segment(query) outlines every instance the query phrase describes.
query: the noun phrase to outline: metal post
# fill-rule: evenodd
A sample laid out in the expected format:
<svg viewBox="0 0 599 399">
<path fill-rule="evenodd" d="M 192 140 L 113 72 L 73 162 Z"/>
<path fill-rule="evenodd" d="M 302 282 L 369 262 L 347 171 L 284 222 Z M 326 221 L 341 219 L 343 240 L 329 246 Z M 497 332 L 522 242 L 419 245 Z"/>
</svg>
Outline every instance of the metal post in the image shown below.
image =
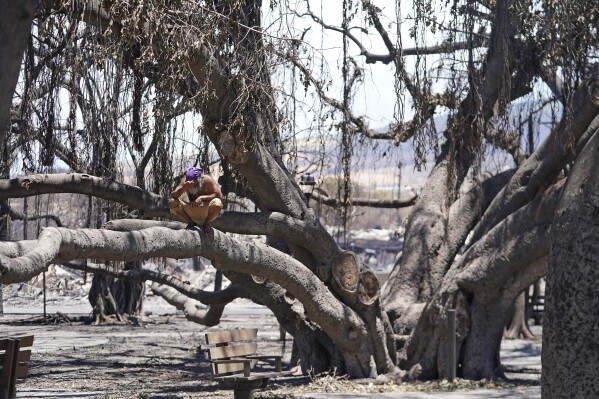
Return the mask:
<svg viewBox="0 0 599 399">
<path fill-rule="evenodd" d="M 46 288 L 46 273 L 44 272 L 42 273 L 43 279 L 43 315 L 44 321 L 47 317 L 47 311 Z"/>
<path fill-rule="evenodd" d="M 455 313 L 455 309 L 447 309 L 447 324 L 448 328 L 447 349 L 447 361 L 448 381 L 451 382 L 456 378 L 456 367 L 457 363 L 456 356 L 456 334 Z"/>
<path fill-rule="evenodd" d="M 4 312 L 3 311 L 3 286 L 4 285 L 0 284 L 0 316 L 3 316 Z"/>
</svg>

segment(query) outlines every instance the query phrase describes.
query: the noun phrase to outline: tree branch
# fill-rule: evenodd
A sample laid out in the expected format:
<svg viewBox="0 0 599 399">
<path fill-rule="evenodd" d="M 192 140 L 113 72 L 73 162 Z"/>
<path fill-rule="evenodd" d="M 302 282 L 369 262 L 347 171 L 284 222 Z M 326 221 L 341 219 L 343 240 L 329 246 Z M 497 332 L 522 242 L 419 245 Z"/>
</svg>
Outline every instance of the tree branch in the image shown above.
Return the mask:
<svg viewBox="0 0 599 399">
<path fill-rule="evenodd" d="M 114 268 L 101 264 L 97 264 L 86 262 L 68 262 L 63 264 L 67 267 L 82 271 L 107 275 L 111 276 L 115 278 L 138 282 L 152 281 L 152 282 L 170 287 L 187 297 L 200 302 L 206 305 L 225 305 L 238 298 L 247 296 L 241 288 L 236 285 L 232 285 L 221 291 L 207 291 L 190 286 L 190 282 L 182 280 L 172 275 L 145 269 L 137 270 L 115 270 Z"/>
<path fill-rule="evenodd" d="M 43 174 L 33 175 L 17 178 L 0 180 L 0 198 L 20 198 L 43 194 L 67 192 L 90 195 L 117 202 L 141 211 L 146 217 L 157 217 L 172 218 L 168 210 L 167 198 L 145 191 L 138 187 L 116 182 L 108 179 L 99 178 L 88 174 L 68 173 L 69 174 Z"/>
<path fill-rule="evenodd" d="M 166 228 L 156 227 L 134 232 L 118 232 L 106 230 L 90 229 L 73 230 L 49 227 L 43 230 L 34 248 L 21 256 L 12 258 L 0 254 L 0 284 L 25 281 L 45 270 L 50 263 L 64 263 L 72 260 L 86 258 L 123 261 L 148 259 L 159 257 L 186 258 L 200 255 L 218 261 L 215 265 L 223 272 L 247 273 L 268 278 L 283 287 L 303 304 L 308 317 L 320 325 L 327 334 L 343 349 L 358 348 L 369 354 L 368 344 L 367 331 L 363 321 L 352 309 L 338 301 L 325 284 L 311 271 L 295 259 L 272 248 L 258 243 L 251 244 L 234 238 L 213 229 L 202 235 L 195 231 L 175 231 Z"/>
<path fill-rule="evenodd" d="M 206 326 L 215 326 L 219 324 L 226 304 L 211 305 L 205 310 L 199 309 L 197 306 L 198 302 L 180 293 L 176 290 L 170 287 L 153 283 L 151 287 L 152 292 L 166 300 L 170 304 L 183 311 L 187 320 Z"/>
<path fill-rule="evenodd" d="M 475 292 L 481 300 L 491 301 L 498 300 L 491 294 L 500 295 L 502 291 L 495 288 L 505 285 L 514 274 L 533 264 L 536 260 L 549 254 L 551 226 L 553 218 L 562 190 L 564 181 L 561 181 L 531 202 L 506 218 L 475 243 L 456 264 L 456 270 L 465 267 L 457 276 L 457 283 L 459 287 L 469 292 Z M 497 249 L 493 251 L 487 251 L 490 245 Z"/>
<path fill-rule="evenodd" d="M 49 219 L 53 220 L 57 227 L 64 227 L 58 216 L 50 214 L 27 216 L 14 210 L 13 208 L 9 206 L 8 202 L 4 199 L 0 197 L 0 206 L 8 211 L 8 213 L 13 220 L 32 220 L 45 219 Z"/>
<path fill-rule="evenodd" d="M 402 200 L 384 200 L 361 198 L 352 198 L 350 205 L 353 206 L 362 206 L 376 208 L 384 208 L 395 209 L 413 206 L 418 199 L 418 195 L 414 194 L 411 198 Z M 326 196 L 323 196 L 317 193 L 313 193 L 310 197 L 310 199 L 322 204 L 334 207 L 343 206 L 342 201 L 337 199 Z"/>
<path fill-rule="evenodd" d="M 345 29 L 335 26 L 327 24 L 319 17 L 310 10 L 309 4 L 307 1 L 308 11 L 303 14 L 295 13 L 299 17 L 308 16 L 315 22 L 325 29 L 335 31 L 341 33 L 357 45 L 360 50 L 360 55 L 365 57 L 367 63 L 372 63 L 381 62 L 385 64 L 388 64 L 393 61 L 394 57 L 393 53 L 383 54 L 374 54 L 368 51 L 358 38 L 351 33 L 351 29 Z"/>
<path fill-rule="evenodd" d="M 591 123 L 599 114 L 599 80 L 594 80 L 582 85 L 574 94 L 572 109 L 568 116 L 563 118 L 559 125 L 536 150 L 518 169 L 509 183 L 495 199 L 474 230 L 473 237 L 473 243 L 500 221 L 536 196 L 539 191 L 548 186 L 565 164 L 572 157 L 570 148 L 574 147 L 577 140 L 588 130 Z"/>
</svg>

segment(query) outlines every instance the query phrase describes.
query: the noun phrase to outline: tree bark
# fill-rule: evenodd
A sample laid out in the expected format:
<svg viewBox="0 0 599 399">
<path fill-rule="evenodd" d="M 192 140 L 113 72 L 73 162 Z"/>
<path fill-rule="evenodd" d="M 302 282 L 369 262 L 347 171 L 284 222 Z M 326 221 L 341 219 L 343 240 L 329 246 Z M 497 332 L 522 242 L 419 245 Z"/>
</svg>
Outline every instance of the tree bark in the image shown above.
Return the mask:
<svg viewBox="0 0 599 399">
<path fill-rule="evenodd" d="M 1 0 L 0 5 L 2 12 L 0 15 L 0 143 L 5 143 L 7 136 L 7 128 L 10 117 L 10 113 L 13 97 L 19 74 L 19 71 L 28 39 L 30 34 L 32 22 L 37 1 L 33 0 L 16 1 L 6 0 Z"/>
<path fill-rule="evenodd" d="M 519 295 L 515 302 L 513 309 L 511 320 L 503 337 L 505 339 L 516 339 L 520 338 L 527 339 L 532 339 L 534 336 L 528 326 L 526 311 L 526 301 L 527 297 L 526 292 Z"/>
<path fill-rule="evenodd" d="M 469 249 L 452 266 L 445 277 L 443 284 L 432 300 L 427 304 L 407 344 L 404 358 L 408 360 L 406 368 L 420 363 L 423 378 L 437 378 L 446 376 L 445 343 L 447 333 L 445 311 L 455 307 L 458 336 L 458 353 L 462 368 L 457 371 L 463 378 L 478 379 L 482 378 L 495 379 L 503 377 L 499 360 L 499 347 L 506 320 L 515 299 L 524 289 L 538 279 L 543 272 L 544 260 L 549 250 L 549 232 L 553 214 L 562 188 L 558 185 L 503 221 Z"/>
<path fill-rule="evenodd" d="M 141 282 L 116 279 L 109 275 L 95 274 L 93 278 L 88 298 L 93 310 L 92 317 L 97 325 L 112 318 L 116 318 L 117 321 L 121 321 L 128 320 L 129 316 L 136 316 L 140 315 L 142 310 L 145 287 Z M 141 270 L 141 262 L 137 261 L 126 262 L 122 270 L 126 272 L 132 270 L 137 272 Z"/>
<path fill-rule="evenodd" d="M 562 398 L 583 398 L 596 396 L 599 391 L 599 350 L 599 334 L 597 330 L 597 309 L 599 309 L 599 297 L 597 293 L 599 243 L 596 238 L 599 231 L 599 175 L 596 171 L 599 157 L 599 135 L 595 134 L 584 148 L 572 170 L 560 201 L 554 222 L 546 285 L 543 324 L 542 383 L 542 396 L 547 399 Z"/>
</svg>

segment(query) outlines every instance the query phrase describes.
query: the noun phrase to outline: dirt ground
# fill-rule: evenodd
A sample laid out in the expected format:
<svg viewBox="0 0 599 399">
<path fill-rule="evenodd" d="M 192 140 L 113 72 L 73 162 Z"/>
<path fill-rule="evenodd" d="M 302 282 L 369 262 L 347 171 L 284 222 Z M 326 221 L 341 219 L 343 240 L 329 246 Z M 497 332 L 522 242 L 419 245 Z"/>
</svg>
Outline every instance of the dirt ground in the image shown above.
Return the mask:
<svg viewBox="0 0 599 399">
<path fill-rule="evenodd" d="M 52 325 L 40 324 L 41 318 L 5 316 L 0 322 L 0 328 L 3 334 L 31 333 L 35 335 L 34 350 L 32 356 L 29 377 L 19 384 L 19 390 L 36 389 L 60 390 L 66 392 L 100 392 L 99 398 L 232 398 L 231 392 L 217 390 L 216 384 L 211 381 L 203 333 L 209 329 L 187 321 L 180 315 L 166 316 L 153 316 L 141 318 L 137 324 L 93 326 L 77 322 Z M 279 332 L 271 317 L 261 315 L 251 320 L 251 327 L 259 327 L 259 353 L 282 353 L 289 357 L 292 340 L 278 341 Z M 291 386 L 310 382 L 307 377 L 287 377 L 285 383 Z M 219 328 L 240 327 L 239 320 L 231 319 L 223 322 Z M 270 389 L 279 389 L 280 385 L 273 381 L 270 385 Z M 266 364 L 264 370 L 272 369 L 272 365 Z"/>
<path fill-rule="evenodd" d="M 61 269 L 48 276 L 47 302 L 52 305 L 45 320 L 40 314 L 25 314 L 40 308 L 41 293 L 38 280 L 19 286 L 5 287 L 5 315 L 0 316 L 0 335 L 35 334 L 29 377 L 18 384 L 18 391 L 52 390 L 71 398 L 93 397 L 114 399 L 125 398 L 206 398 L 229 399 L 233 397 L 232 391 L 220 391 L 212 379 L 208 363 L 204 335 L 206 331 L 251 327 L 259 329 L 258 354 L 282 354 L 286 366 L 291 358 L 292 338 L 288 335 L 285 341 L 280 340 L 279 326 L 274 316 L 264 308 L 243 300 L 231 305 L 234 310 L 226 311 L 219 326 L 209 328 L 190 322 L 159 298 L 149 297 L 146 314 L 127 323 L 97 326 L 84 323 L 85 312 L 72 312 L 86 307 L 86 284 L 77 282 L 78 276 L 65 276 Z M 271 380 L 267 388 L 256 391 L 256 398 L 290 398 L 303 392 L 345 393 L 345 398 L 360 393 L 373 393 L 407 391 L 442 392 L 478 389 L 508 389 L 538 386 L 540 373 L 523 366 L 511 366 L 512 380 L 499 382 L 458 380 L 450 384 L 446 381 L 441 381 L 395 384 L 391 383 L 380 384 L 373 380 L 348 381 L 341 376 L 293 376 Z M 530 352 L 518 348 L 534 348 L 534 343 L 525 343 L 509 352 L 511 357 L 529 359 Z M 273 364 L 263 364 L 263 371 L 273 370 Z M 64 309 L 65 315 L 56 314 L 56 309 Z"/>
</svg>

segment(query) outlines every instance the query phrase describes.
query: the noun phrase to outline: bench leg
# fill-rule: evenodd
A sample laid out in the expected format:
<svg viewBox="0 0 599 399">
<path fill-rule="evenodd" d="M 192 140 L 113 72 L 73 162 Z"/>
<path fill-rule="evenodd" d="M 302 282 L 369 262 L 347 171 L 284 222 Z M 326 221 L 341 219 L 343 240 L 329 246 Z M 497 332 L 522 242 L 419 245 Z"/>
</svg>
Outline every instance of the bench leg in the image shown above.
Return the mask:
<svg viewBox="0 0 599 399">
<path fill-rule="evenodd" d="M 4 356 L 4 361 L 2 365 L 2 371 L 0 374 L 0 399 L 13 399 L 16 395 L 16 386 L 15 388 L 17 366 L 18 364 L 19 341 L 14 339 L 8 339 L 7 345 Z"/>
<path fill-rule="evenodd" d="M 250 389 L 244 390 L 240 389 L 236 389 L 235 391 L 234 389 L 234 399 L 254 399 L 254 389 Z"/>
</svg>

